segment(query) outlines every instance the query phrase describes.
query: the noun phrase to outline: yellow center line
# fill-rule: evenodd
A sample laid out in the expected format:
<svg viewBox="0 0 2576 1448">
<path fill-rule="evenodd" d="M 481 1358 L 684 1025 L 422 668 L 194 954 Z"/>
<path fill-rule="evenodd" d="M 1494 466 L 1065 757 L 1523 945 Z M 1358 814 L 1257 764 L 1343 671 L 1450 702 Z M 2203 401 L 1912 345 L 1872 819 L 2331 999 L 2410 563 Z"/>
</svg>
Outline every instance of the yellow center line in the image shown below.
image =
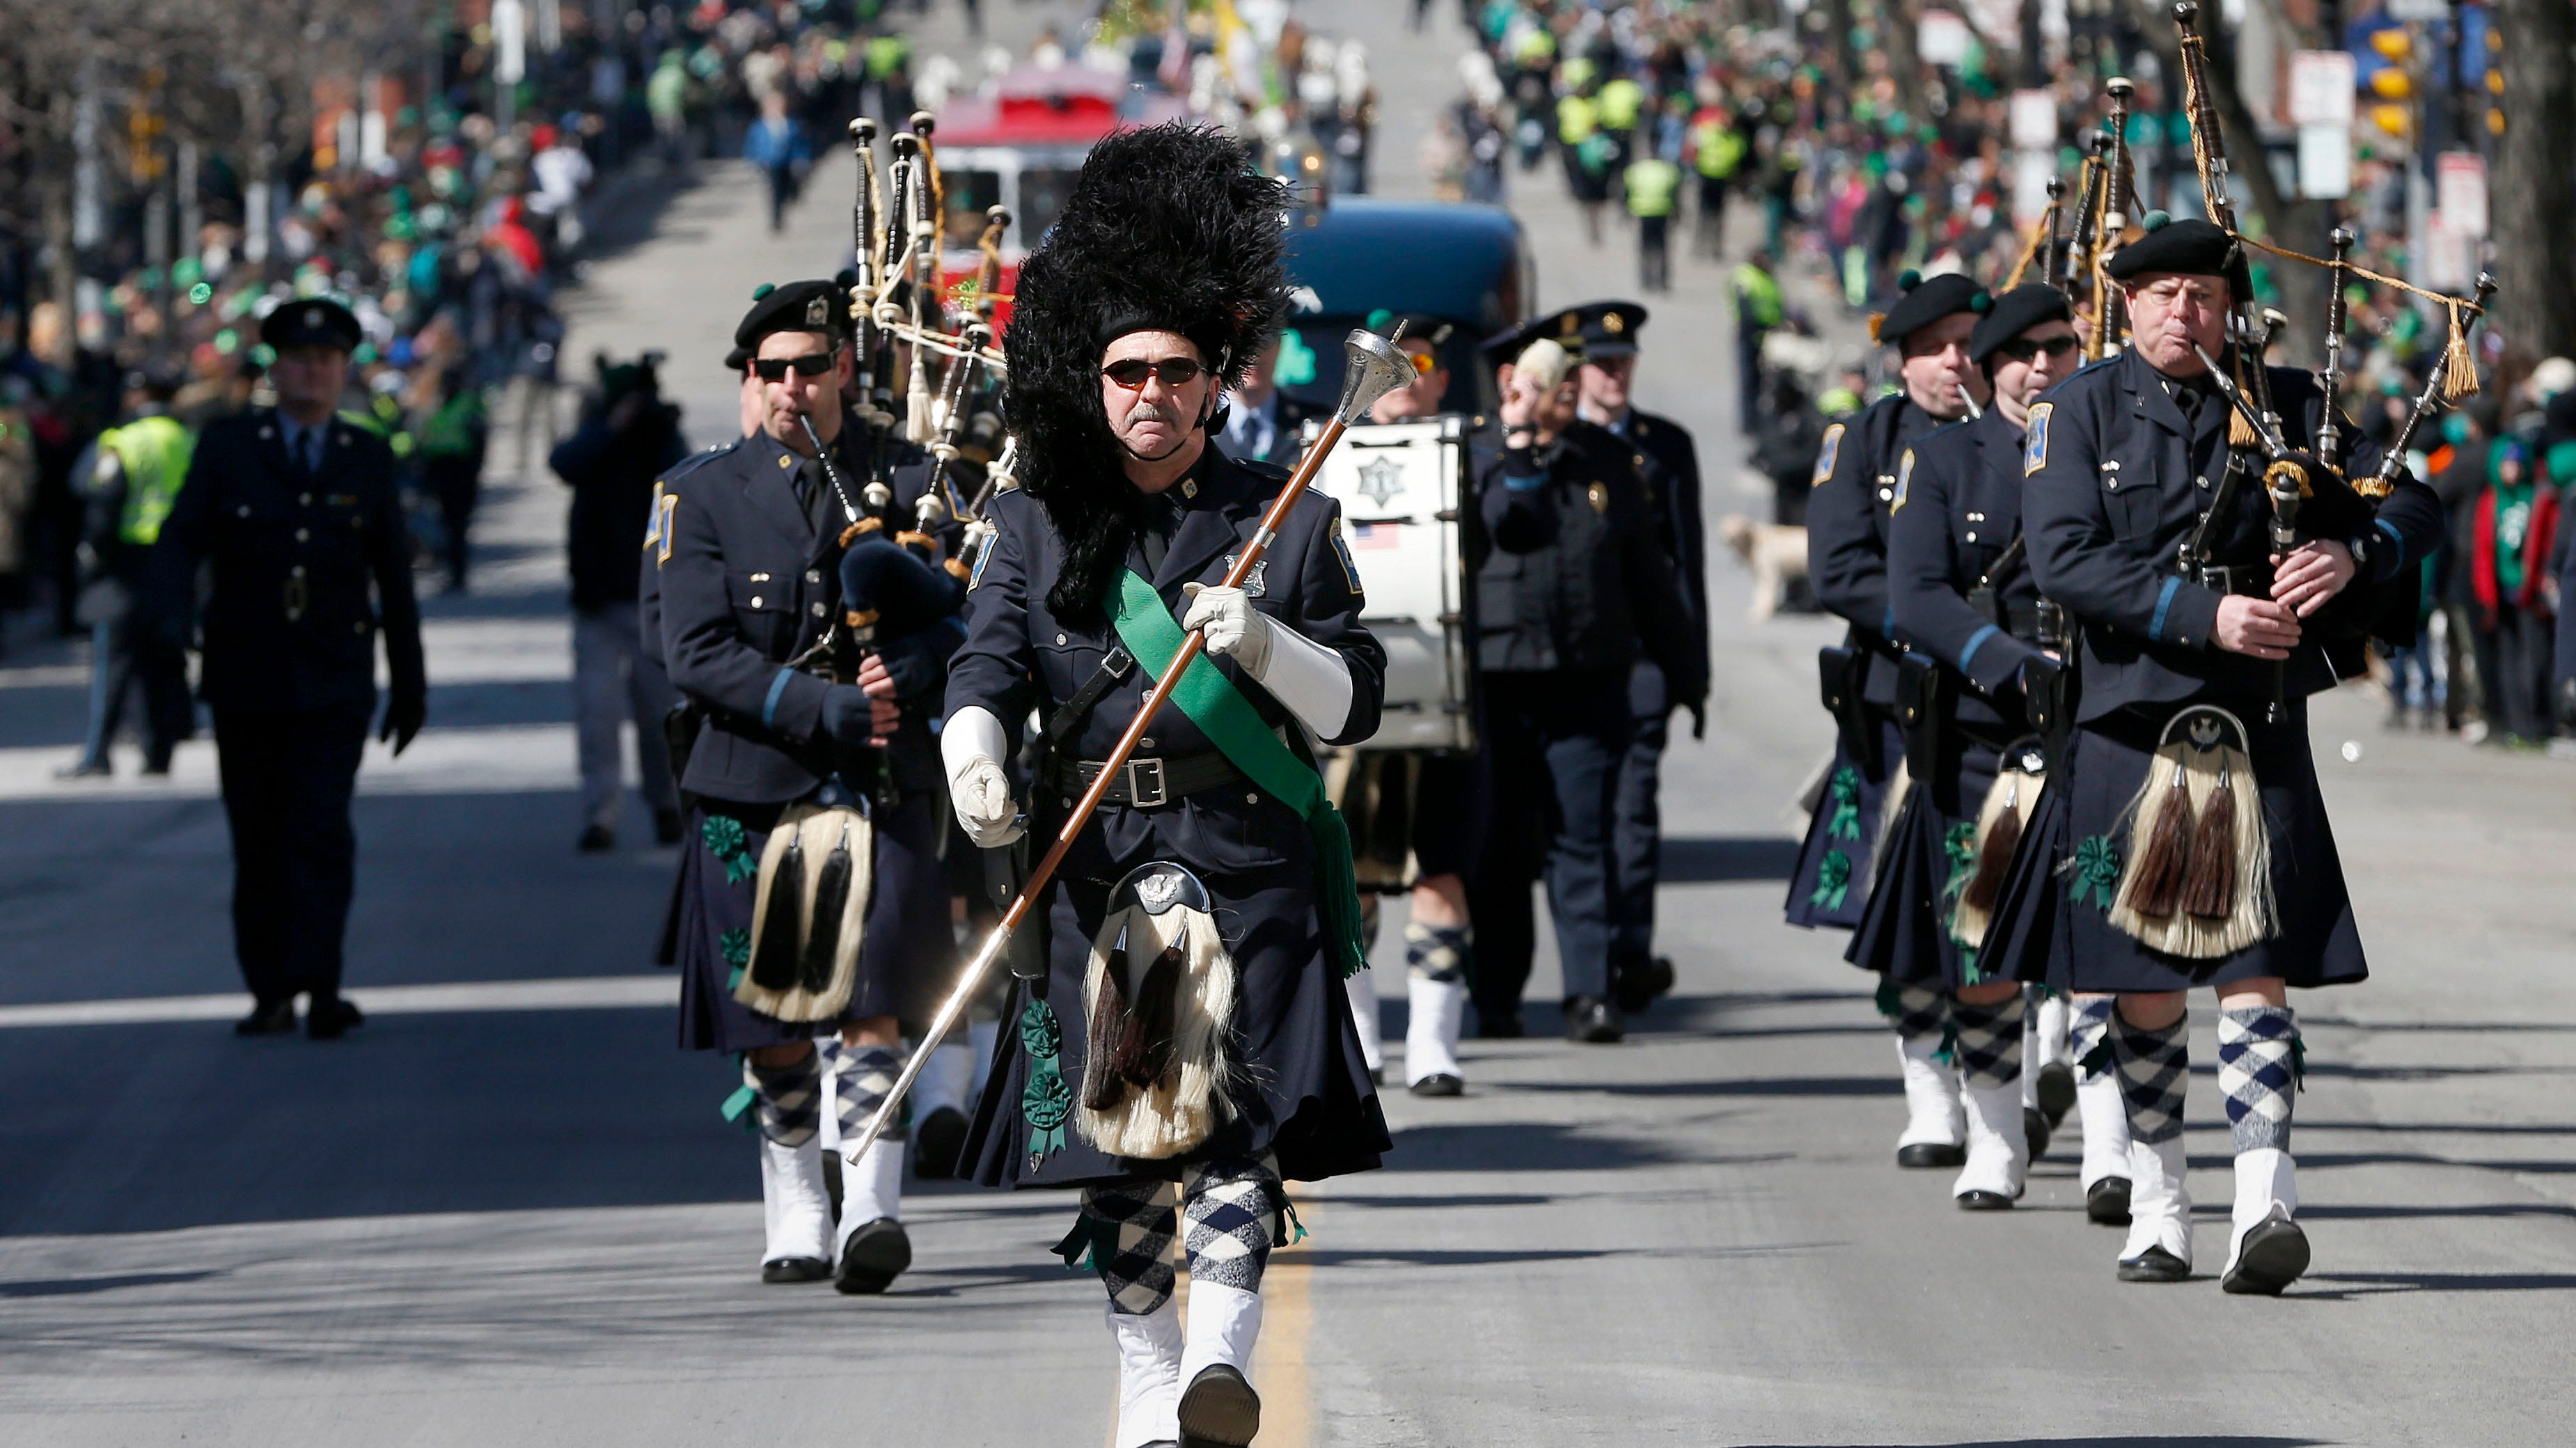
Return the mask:
<svg viewBox="0 0 2576 1448">
<path fill-rule="evenodd" d="M 1275 1249 L 1263 1276 L 1264 1313 L 1261 1337 L 1256 1349 L 1254 1384 L 1262 1399 L 1262 1429 L 1258 1440 L 1263 1448 L 1310 1448 L 1317 1440 L 1309 1356 L 1313 1325 L 1309 1258 L 1303 1253 Z M 1320 1219 L 1320 1207 L 1311 1197 L 1297 1200 L 1298 1211 L 1311 1230 Z"/>
</svg>

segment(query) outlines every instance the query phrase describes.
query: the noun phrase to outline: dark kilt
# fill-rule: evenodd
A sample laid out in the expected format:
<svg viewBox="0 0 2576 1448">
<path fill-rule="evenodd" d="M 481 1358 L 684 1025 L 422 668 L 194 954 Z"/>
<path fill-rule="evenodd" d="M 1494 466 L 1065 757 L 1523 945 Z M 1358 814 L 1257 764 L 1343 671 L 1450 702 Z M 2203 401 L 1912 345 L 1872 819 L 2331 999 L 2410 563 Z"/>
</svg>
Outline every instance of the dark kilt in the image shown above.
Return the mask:
<svg viewBox="0 0 2576 1448">
<path fill-rule="evenodd" d="M 1943 756 L 1931 779 L 1915 778 L 1874 870 L 1874 878 L 1861 920 L 1845 953 L 1849 962 L 1903 984 L 1936 984 L 1952 989 L 1996 978 L 1989 972 L 1973 974 L 1980 959 L 1973 945 L 1964 949 L 1953 939 L 1950 923 L 1958 893 L 1968 878 L 1951 857 L 1950 841 L 1955 831 L 1971 834 L 2002 757 L 1999 744 L 1972 739 L 1953 727 L 1944 743 Z"/>
<path fill-rule="evenodd" d="M 965 1153 L 974 1179 L 986 1186 L 1061 1187 L 1140 1177 L 1178 1178 L 1183 1164 L 1275 1151 L 1283 1179 L 1310 1180 L 1376 1168 L 1391 1143 L 1338 970 L 1326 955 L 1314 888 L 1315 859 L 1304 821 L 1274 799 L 1207 792 L 1152 811 L 1105 804 L 1081 832 L 1048 894 L 1048 979 L 1015 983 Z M 1045 1000 L 1058 1020 L 1058 1072 L 1072 1090 L 1080 1090 L 1087 1033 L 1082 991 L 1091 943 L 1105 917 L 1110 889 L 1134 867 L 1156 859 L 1181 863 L 1205 884 L 1239 975 L 1231 1046 L 1240 1071 L 1234 1114 L 1194 1151 L 1165 1161 L 1112 1157 L 1087 1144 L 1069 1114 L 1062 1124 L 1065 1144 L 1034 1164 L 1024 1101 L 1032 1069 L 1020 1026 L 1032 998 Z M 1036 839 L 1050 840 L 1062 829 L 1064 806 L 1043 797 L 1031 827 Z"/>
<path fill-rule="evenodd" d="M 2085 883 L 2072 863 L 2064 872 L 2068 987 L 2078 992 L 2159 992 L 2278 976 L 2293 986 L 2310 987 L 2358 982 L 2368 973 L 2343 873 L 2314 770 L 2305 701 L 2295 701 L 2282 724 L 2266 724 L 2259 702 L 2235 709 L 2245 725 L 2270 843 L 2272 884 L 2278 904 L 2279 930 L 2274 937 L 2219 959 L 2195 960 L 2159 953 L 2110 926 L 2101 890 L 2076 895 Z M 2070 862 L 2089 837 L 2107 837 L 2126 859 L 2128 826 L 2121 816 L 2143 783 L 2162 728 L 2179 706 L 2162 706 L 2152 717 L 2125 710 L 2077 728 L 2070 751 L 2067 834 Z"/>
<path fill-rule="evenodd" d="M 2009 977 L 2064 992 L 2069 990 L 2067 928 L 2069 914 L 2068 883 L 2063 870 L 2070 857 L 2067 797 L 2070 787 L 2065 770 L 2054 767 L 2029 818 L 2000 890 L 1979 955 L 1982 971 L 1991 979 Z"/>
<path fill-rule="evenodd" d="M 703 801 L 682 844 L 674 937 L 681 974 L 680 1046 L 684 1049 L 738 1052 L 814 1039 L 845 1023 L 892 1014 L 912 1030 L 934 1014 L 955 970 L 956 956 L 947 894 L 938 857 L 938 800 L 915 791 L 874 812 L 871 892 L 852 999 L 836 1021 L 787 1022 L 753 1011 L 734 1000 L 723 940 L 728 931 L 750 932 L 757 877 L 729 883 L 725 866 L 707 842 L 706 821 L 720 815 L 743 822 L 749 859 L 756 864 L 781 808 Z"/>
<path fill-rule="evenodd" d="M 1853 755 L 1839 734 L 1827 778 L 1827 790 L 1811 820 L 1797 858 L 1785 905 L 1786 920 L 1796 926 L 1852 929 L 1859 925 L 1871 886 L 1873 849 L 1884 813 L 1887 783 L 1903 757 L 1903 736 L 1891 718 L 1873 713 L 1880 720 L 1881 746 L 1877 771 L 1872 771 Z M 1858 789 L 1856 837 L 1836 837 L 1832 832 L 1832 781 L 1846 769 L 1851 770 Z M 1824 886 L 1829 859 L 1838 855 L 1843 864 L 1831 868 L 1843 878 L 1838 902 Z"/>
</svg>

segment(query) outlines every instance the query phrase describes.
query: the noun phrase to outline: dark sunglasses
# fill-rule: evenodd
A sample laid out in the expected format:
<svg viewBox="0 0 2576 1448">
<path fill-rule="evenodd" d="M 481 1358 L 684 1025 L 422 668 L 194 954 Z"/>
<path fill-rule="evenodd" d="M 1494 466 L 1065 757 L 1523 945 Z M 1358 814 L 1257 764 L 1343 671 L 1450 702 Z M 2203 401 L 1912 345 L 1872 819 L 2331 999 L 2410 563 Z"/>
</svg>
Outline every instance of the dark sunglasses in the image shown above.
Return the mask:
<svg viewBox="0 0 2576 1448">
<path fill-rule="evenodd" d="M 2016 338 L 2000 345 L 1998 350 L 2006 356 L 2018 362 L 2027 363 L 2044 353 L 2052 359 L 2062 357 L 2075 350 L 2079 340 L 2072 336 L 2059 336 L 2043 340 Z"/>
<path fill-rule="evenodd" d="M 826 352 L 787 358 L 766 358 L 753 360 L 750 365 L 757 376 L 766 382 L 779 382 L 785 380 L 791 370 L 801 376 L 814 378 L 833 370 L 836 359 L 833 353 Z"/>
<path fill-rule="evenodd" d="M 1178 388 L 1194 381 L 1206 371 L 1202 364 L 1188 358 L 1173 357 L 1152 361 L 1141 359 L 1124 359 L 1103 366 L 1102 374 L 1122 389 L 1132 391 L 1142 390 L 1149 378 L 1157 378 L 1168 388 Z"/>
</svg>

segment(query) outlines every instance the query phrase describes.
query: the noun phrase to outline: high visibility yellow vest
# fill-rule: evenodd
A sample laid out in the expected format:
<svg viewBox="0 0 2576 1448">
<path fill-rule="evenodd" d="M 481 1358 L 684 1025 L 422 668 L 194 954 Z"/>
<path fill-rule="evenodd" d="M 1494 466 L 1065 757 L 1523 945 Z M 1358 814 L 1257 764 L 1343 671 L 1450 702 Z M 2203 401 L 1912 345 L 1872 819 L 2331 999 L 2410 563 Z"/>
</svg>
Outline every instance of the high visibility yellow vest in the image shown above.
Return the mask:
<svg viewBox="0 0 2576 1448">
<path fill-rule="evenodd" d="M 1767 329 L 1782 325 L 1784 313 L 1780 288 L 1775 278 L 1768 271 L 1745 262 L 1736 269 L 1733 280 L 1736 291 L 1744 303 L 1745 312 L 1754 325 Z"/>
<path fill-rule="evenodd" d="M 1633 216 L 1640 218 L 1668 217 L 1674 214 L 1682 178 L 1680 168 L 1672 162 L 1651 158 L 1635 162 L 1626 170 L 1625 181 L 1628 209 Z"/>
<path fill-rule="evenodd" d="M 1636 81 L 1622 77 L 1606 82 L 1600 89 L 1598 97 L 1599 121 L 1604 128 L 1614 131 L 1629 131 L 1635 129 L 1644 99 L 1644 90 Z"/>
<path fill-rule="evenodd" d="M 1579 95 L 1567 95 L 1559 100 L 1557 108 L 1558 138 L 1564 145 L 1576 145 L 1590 138 L 1599 128 L 1598 110 L 1592 99 Z"/>
<path fill-rule="evenodd" d="M 153 545 L 185 479 L 193 453 L 194 437 L 183 425 L 168 416 L 151 416 L 102 433 L 97 444 L 115 456 L 125 478 L 126 497 L 118 534 L 125 543 L 141 547 Z"/>
<path fill-rule="evenodd" d="M 1693 128 L 1696 169 L 1701 176 L 1722 180 L 1731 179 L 1749 148 L 1741 133 L 1712 119 L 1702 121 Z"/>
</svg>

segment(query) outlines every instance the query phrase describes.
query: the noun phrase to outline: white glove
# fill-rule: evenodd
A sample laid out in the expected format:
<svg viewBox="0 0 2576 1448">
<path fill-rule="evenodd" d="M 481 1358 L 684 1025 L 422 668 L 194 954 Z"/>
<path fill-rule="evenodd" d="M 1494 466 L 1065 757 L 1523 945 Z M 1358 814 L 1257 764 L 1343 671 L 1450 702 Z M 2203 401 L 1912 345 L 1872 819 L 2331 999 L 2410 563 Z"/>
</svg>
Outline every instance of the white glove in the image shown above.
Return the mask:
<svg viewBox="0 0 2576 1448">
<path fill-rule="evenodd" d="M 1204 629 L 1208 654 L 1229 656 L 1313 731 L 1325 739 L 1339 736 L 1348 722 L 1354 692 L 1348 661 L 1337 651 L 1271 619 L 1253 607 L 1241 589 L 1184 584 L 1190 599 L 1183 626 Z"/>
<path fill-rule="evenodd" d="M 941 732 L 941 753 L 948 772 L 953 810 L 961 827 L 978 848 L 995 848 L 1015 842 L 1023 833 L 1009 779 L 998 759 L 1006 747 L 1003 726 L 989 710 L 969 706 L 947 717 Z"/>
<path fill-rule="evenodd" d="M 1271 647 L 1272 623 L 1254 606 L 1241 588 L 1205 585 L 1196 582 L 1184 584 L 1184 593 L 1190 600 L 1182 620 L 1183 629 L 1200 629 L 1205 634 L 1205 651 L 1212 656 L 1232 656 L 1255 680 L 1264 677 Z"/>
</svg>

